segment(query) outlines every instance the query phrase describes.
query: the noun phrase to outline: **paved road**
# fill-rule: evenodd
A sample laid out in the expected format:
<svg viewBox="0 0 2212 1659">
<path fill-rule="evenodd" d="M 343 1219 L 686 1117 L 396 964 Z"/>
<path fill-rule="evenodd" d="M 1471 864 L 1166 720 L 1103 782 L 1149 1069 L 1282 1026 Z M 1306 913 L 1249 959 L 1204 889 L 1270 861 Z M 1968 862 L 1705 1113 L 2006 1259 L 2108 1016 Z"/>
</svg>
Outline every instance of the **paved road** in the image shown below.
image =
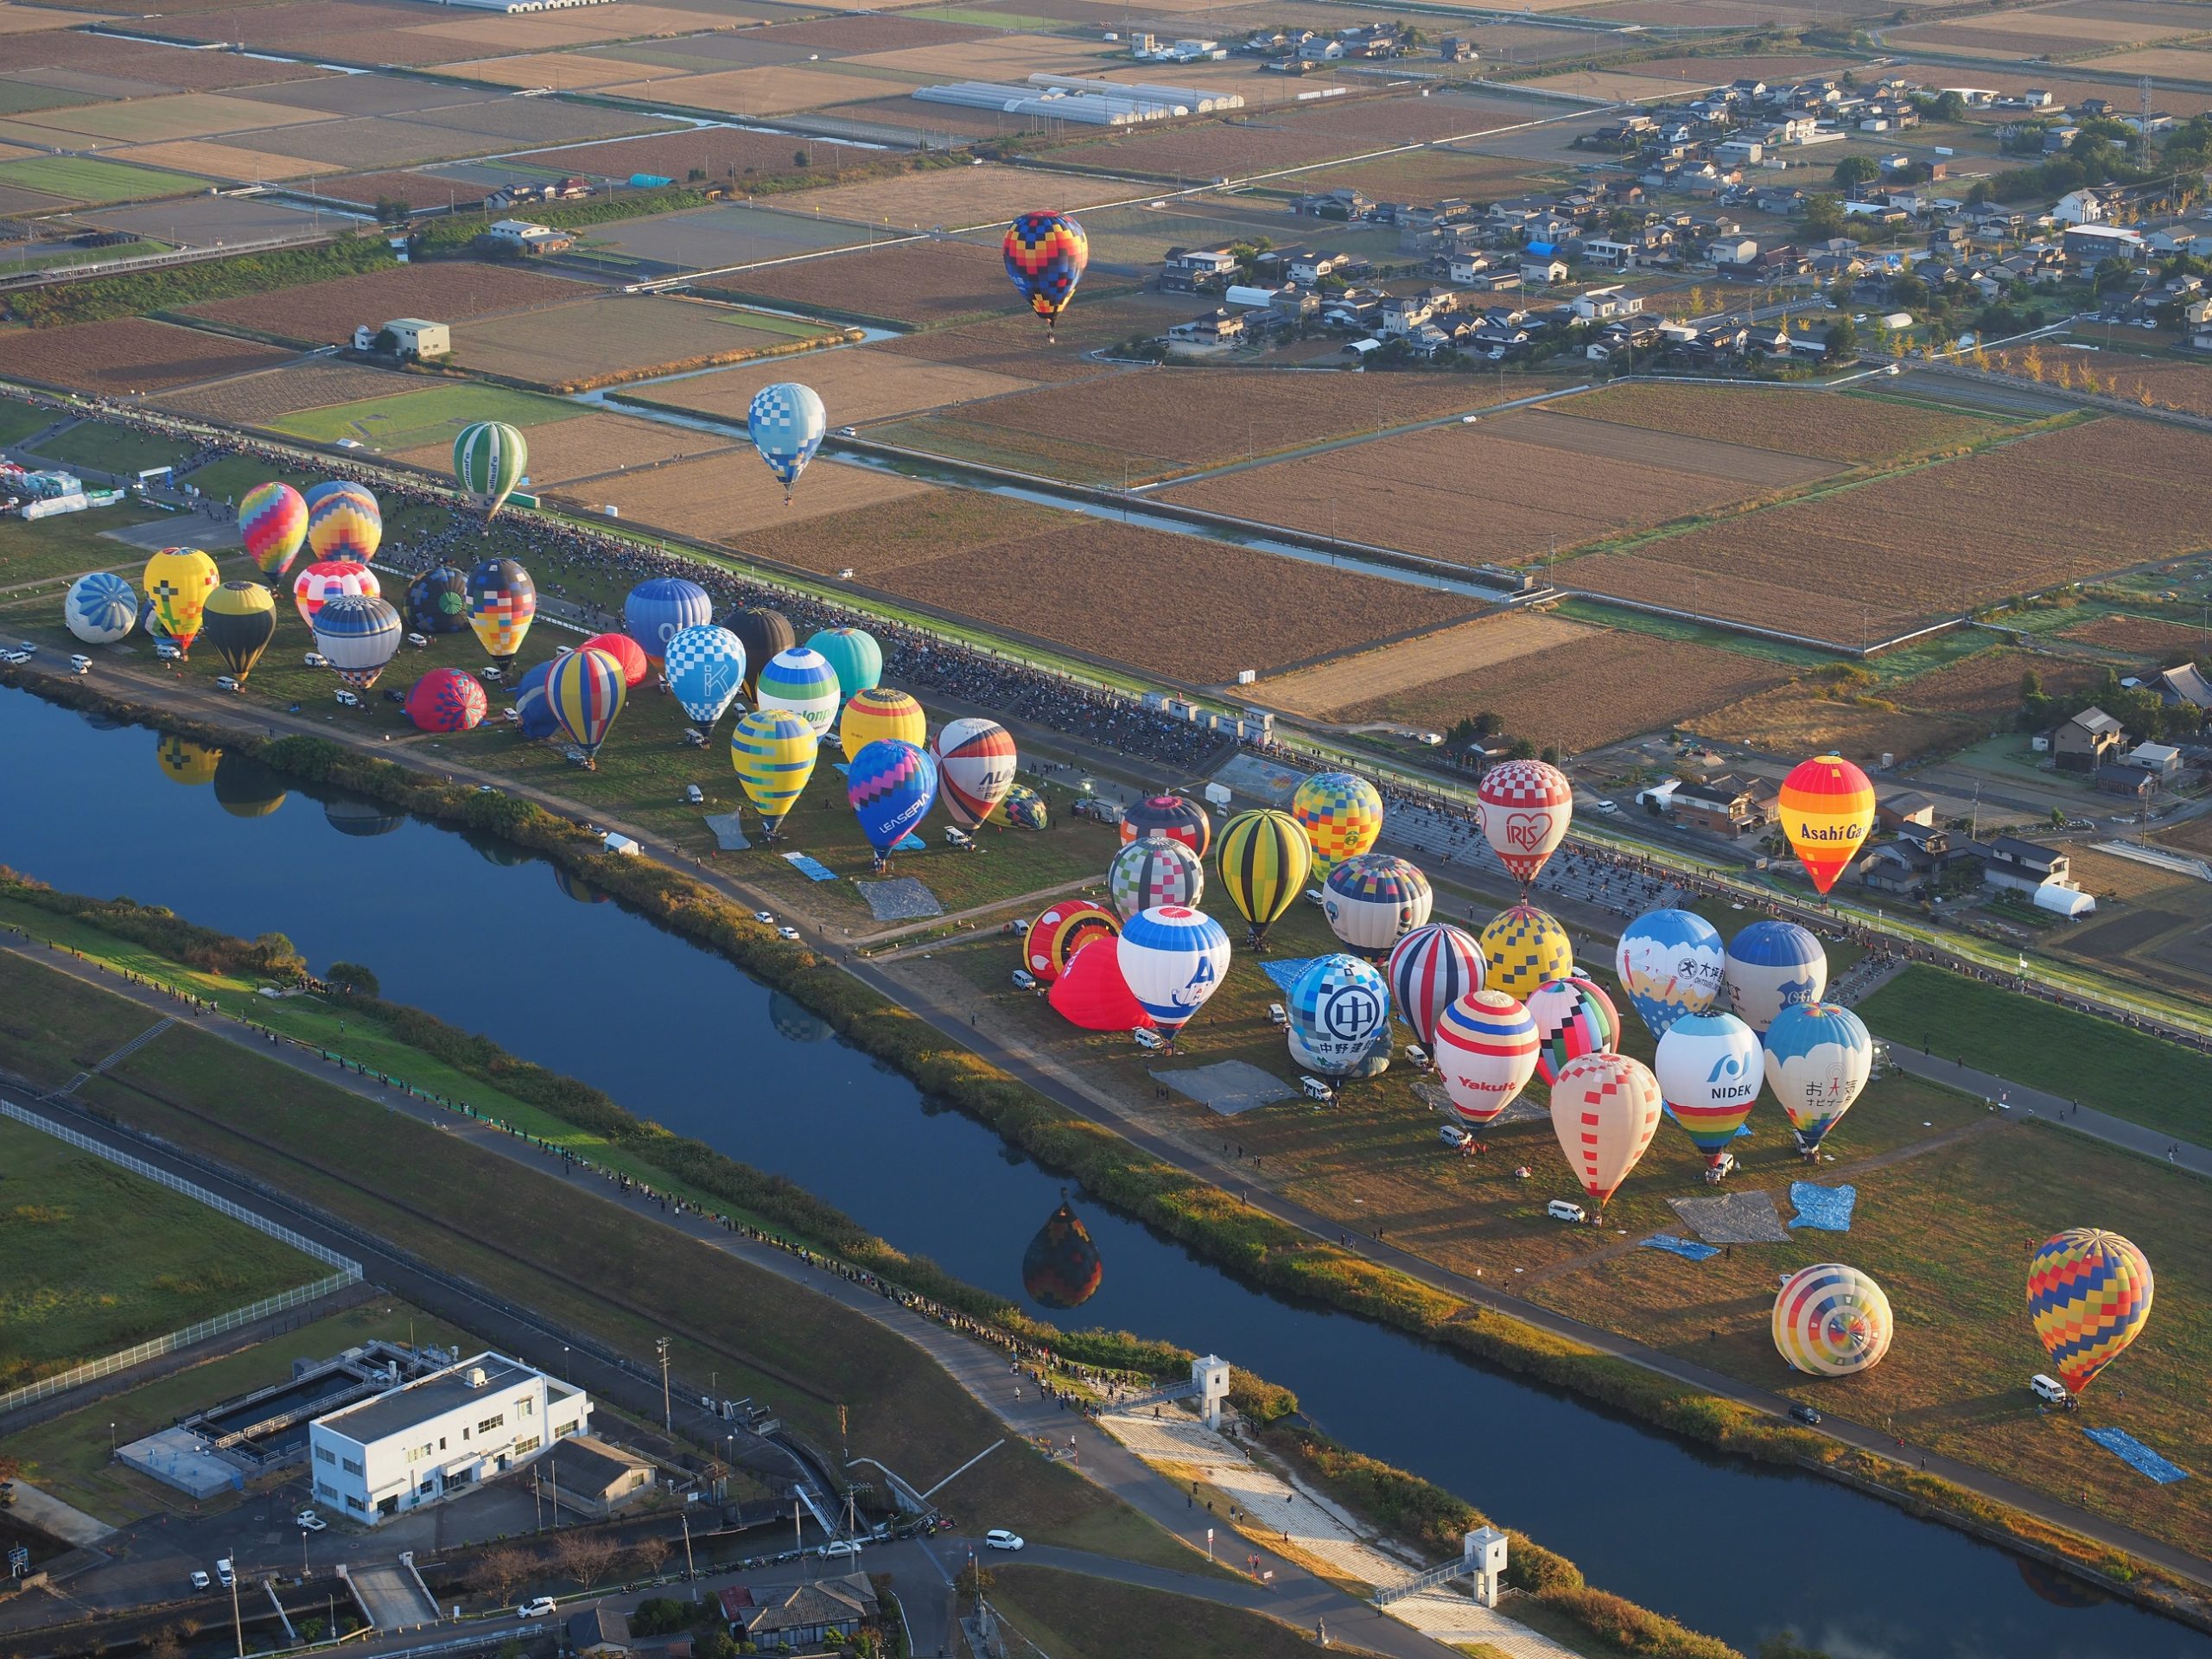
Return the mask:
<svg viewBox="0 0 2212 1659">
<path fill-rule="evenodd" d="M 1976 1094 L 2022 1118 L 2035 1118 L 2203 1176 L 2212 1176 L 2212 1148 L 2180 1140 L 2048 1091 L 2027 1087 L 1965 1065 L 1958 1059 L 1928 1054 L 1891 1037 L 1890 1062 L 1908 1073 Z"/>
</svg>

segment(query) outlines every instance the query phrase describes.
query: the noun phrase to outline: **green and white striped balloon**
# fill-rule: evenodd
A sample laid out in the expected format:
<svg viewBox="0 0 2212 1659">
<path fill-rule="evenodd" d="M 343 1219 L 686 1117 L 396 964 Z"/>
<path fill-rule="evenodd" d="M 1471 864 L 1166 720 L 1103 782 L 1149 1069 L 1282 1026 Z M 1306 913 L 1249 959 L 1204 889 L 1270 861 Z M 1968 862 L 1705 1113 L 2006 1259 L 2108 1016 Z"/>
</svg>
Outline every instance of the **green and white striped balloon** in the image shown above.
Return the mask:
<svg viewBox="0 0 2212 1659">
<path fill-rule="evenodd" d="M 453 471 L 461 486 L 486 503 L 486 519 L 494 515 L 523 478 L 527 463 L 527 448 L 522 432 L 509 423 L 483 421 L 466 427 L 455 440 L 453 450 Z"/>
</svg>

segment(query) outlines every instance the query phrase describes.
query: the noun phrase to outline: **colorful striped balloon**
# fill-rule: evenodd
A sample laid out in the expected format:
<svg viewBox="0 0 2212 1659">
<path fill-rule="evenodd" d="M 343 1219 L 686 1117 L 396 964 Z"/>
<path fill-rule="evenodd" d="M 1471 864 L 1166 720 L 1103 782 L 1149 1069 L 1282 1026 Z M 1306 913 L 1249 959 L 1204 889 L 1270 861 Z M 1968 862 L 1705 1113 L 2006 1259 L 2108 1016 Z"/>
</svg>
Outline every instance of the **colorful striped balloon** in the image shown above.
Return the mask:
<svg viewBox="0 0 2212 1659">
<path fill-rule="evenodd" d="M 1313 866 L 1313 843 L 1297 819 L 1281 810 L 1256 810 L 1236 814 L 1225 823 L 1217 843 L 1217 863 L 1227 896 L 1250 925 L 1247 943 L 1260 944 L 1270 925 L 1287 912 L 1304 889 Z"/>
<path fill-rule="evenodd" d="M 1331 871 L 1325 884 L 1323 908 L 1333 932 L 1349 948 L 1379 960 L 1386 957 L 1403 937 L 1428 922 L 1433 908 L 1433 892 L 1424 873 L 1404 858 L 1370 852 L 1342 861 Z"/>
<path fill-rule="evenodd" d="M 1499 913 L 1483 929 L 1478 939 L 1484 955 L 1484 983 L 1516 998 L 1526 999 L 1544 982 L 1570 977 L 1573 968 L 1571 943 L 1564 927 L 1544 910 L 1526 905 L 1516 905 Z"/>
<path fill-rule="evenodd" d="M 484 560 L 474 568 L 467 580 L 467 622 L 492 662 L 504 671 L 513 663 L 532 624 L 537 602 L 533 579 L 523 566 L 510 558 Z"/>
<path fill-rule="evenodd" d="M 1759 1041 L 1749 1026 L 1732 1014 L 1689 1014 L 1674 1023 L 1658 1043 L 1652 1067 L 1670 1113 L 1716 1169 L 1754 1106 L 1763 1077 Z"/>
<path fill-rule="evenodd" d="M 941 793 L 950 817 L 963 829 L 975 829 L 996 813 L 1013 785 L 1019 760 L 1014 739 L 998 722 L 972 715 L 950 721 L 939 730 L 929 745 L 939 760 Z"/>
<path fill-rule="evenodd" d="M 1554 1083 L 1566 1065 L 1586 1055 L 1616 1051 L 1621 1029 L 1618 1010 L 1603 989 L 1591 980 L 1578 976 L 1541 983 L 1528 996 L 1527 1006 L 1538 1027 L 1537 1074 L 1548 1085 Z"/>
<path fill-rule="evenodd" d="M 887 738 L 868 744 L 849 764 L 847 775 L 848 799 L 880 861 L 899 845 L 926 815 L 937 795 L 938 778 L 935 760 L 917 744 Z"/>
<path fill-rule="evenodd" d="M 1447 1007 L 1435 1025 L 1432 1057 L 1454 1111 L 1466 1122 L 1480 1127 L 1492 1123 L 1519 1096 L 1535 1073 L 1538 1045 L 1536 1024 L 1522 1001 L 1495 990 L 1486 989 L 1471 992 Z"/>
<path fill-rule="evenodd" d="M 644 683 L 652 672 L 652 665 L 644 649 L 629 634 L 610 631 L 588 637 L 582 643 L 582 648 L 601 651 L 612 658 L 621 667 L 626 689 L 634 689 Z"/>
<path fill-rule="evenodd" d="M 1218 988 L 1230 967 L 1230 950 L 1226 932 L 1211 917 L 1188 906 L 1168 906 L 1141 912 L 1127 922 L 1116 944 L 1118 962 L 1127 985 L 1159 1029 L 1172 1039 Z"/>
<path fill-rule="evenodd" d="M 1662 1115 L 1662 1091 L 1649 1070 L 1633 1058 L 1615 1052 L 1581 1056 L 1563 1068 L 1551 1091 L 1551 1116 L 1554 1131 L 1572 1171 L 1601 1211 L 1647 1151 Z"/>
<path fill-rule="evenodd" d="M 731 762 L 749 800 L 762 817 L 770 840 L 810 779 L 818 755 L 819 739 L 812 724 L 789 709 L 762 709 L 743 713 L 734 728 L 731 741 Z"/>
<path fill-rule="evenodd" d="M 2048 1238 L 2035 1250 L 2027 1275 L 2026 1299 L 2031 1322 L 2061 1380 L 2074 1393 L 2080 1394 L 2142 1333 L 2152 1308 L 2154 1289 L 2152 1270 L 2141 1250 L 2123 1236 L 2102 1230 L 2074 1229 Z"/>
<path fill-rule="evenodd" d="M 1154 833 L 1181 842 L 1203 859 L 1211 842 L 1211 819 L 1203 807 L 1181 796 L 1170 793 L 1147 798 L 1127 808 L 1119 830 L 1123 842 L 1135 842 Z"/>
<path fill-rule="evenodd" d="M 836 672 L 820 653 L 808 646 L 795 646 L 780 652 L 760 669 L 756 682 L 756 704 L 761 709 L 785 709 L 798 715 L 822 737 L 826 736 L 835 723 L 841 701 Z"/>
<path fill-rule="evenodd" d="M 285 574 L 306 538 L 308 518 L 307 504 L 298 491 L 282 480 L 267 482 L 247 492 L 238 503 L 238 519 L 245 549 L 264 574 L 273 578 Z"/>
<path fill-rule="evenodd" d="M 310 506 L 307 529 L 308 545 L 317 561 L 353 560 L 366 564 L 378 552 L 381 537 L 381 513 L 375 498 L 365 486 L 347 484 L 320 499 Z"/>
<path fill-rule="evenodd" d="M 1088 241 L 1084 227 L 1073 217 L 1054 211 L 1025 213 L 1013 222 L 1002 239 L 1002 258 L 1007 275 L 1039 316 L 1048 323 L 1048 339 L 1057 338 L 1053 332 L 1088 264 Z"/>
<path fill-rule="evenodd" d="M 1785 777 L 1779 791 L 1779 810 L 1784 832 L 1819 893 L 1825 894 L 1864 846 L 1875 815 L 1875 791 L 1864 771 L 1833 752 L 1802 761 Z"/>
<path fill-rule="evenodd" d="M 1437 1024 L 1446 1010 L 1463 997 L 1484 988 L 1483 957 L 1479 942 L 1463 930 L 1449 923 L 1430 922 L 1410 931 L 1392 947 L 1388 961 L 1388 979 L 1397 1012 L 1425 1047 L 1433 1044 Z"/>
<path fill-rule="evenodd" d="M 352 559 L 318 560 L 309 565 L 294 582 L 293 590 L 296 607 L 302 620 L 312 628 L 317 613 L 329 601 L 343 596 L 358 595 L 380 596 L 380 582 L 365 564 Z"/>
<path fill-rule="evenodd" d="M 1772 1309 L 1771 1332 L 1777 1352 L 1796 1370 L 1816 1376 L 1832 1377 L 1859 1374 L 1878 1365 L 1890 1349 L 1895 1325 L 1889 1300 L 1878 1283 L 1866 1274 L 1843 1264 L 1824 1263 L 1805 1267 L 1783 1282 Z"/>
<path fill-rule="evenodd" d="M 344 594 L 331 599 L 316 610 L 313 628 L 316 648 L 340 678 L 357 690 L 365 690 L 372 687 L 397 652 L 404 629 L 397 610 L 379 595 L 370 594 Z"/>
<path fill-rule="evenodd" d="M 456 437 L 452 450 L 452 467 L 458 485 L 485 505 L 487 523 L 523 479 L 527 467 L 527 444 L 522 432 L 512 424 L 498 422 L 480 422 L 466 426 Z"/>
<path fill-rule="evenodd" d="M 927 734 L 925 714 L 918 701 L 906 692 L 880 685 L 860 691 L 847 701 L 839 720 L 839 741 L 849 761 L 856 758 L 860 751 L 878 740 L 894 740 L 921 747 L 925 744 Z"/>
<path fill-rule="evenodd" d="M 560 728 L 589 758 L 594 757 L 625 704 L 627 687 L 622 667 L 612 655 L 587 645 L 564 654 L 556 661 L 546 683 L 545 696 Z"/>
<path fill-rule="evenodd" d="M 1025 936 L 1025 960 L 1029 971 L 1039 981 L 1049 984 L 1058 978 L 1078 950 L 1098 939 L 1117 938 L 1121 924 L 1111 911 L 1087 900 L 1066 900 L 1049 907 L 1032 923 Z"/>
</svg>

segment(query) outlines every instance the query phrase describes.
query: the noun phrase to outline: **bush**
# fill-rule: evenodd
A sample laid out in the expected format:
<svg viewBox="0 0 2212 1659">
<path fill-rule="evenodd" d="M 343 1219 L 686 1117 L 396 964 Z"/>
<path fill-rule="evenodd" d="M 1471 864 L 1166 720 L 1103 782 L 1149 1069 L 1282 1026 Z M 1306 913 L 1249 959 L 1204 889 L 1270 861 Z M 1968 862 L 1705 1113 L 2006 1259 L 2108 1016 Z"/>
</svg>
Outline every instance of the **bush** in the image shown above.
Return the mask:
<svg viewBox="0 0 2212 1659">
<path fill-rule="evenodd" d="M 250 942 L 188 922 L 164 907 L 143 906 L 126 896 L 104 900 L 57 893 L 43 883 L 0 865 L 0 889 L 10 897 L 59 916 L 78 920 L 186 964 L 211 972 L 238 977 L 262 977 L 290 983 L 305 975 L 306 962 L 285 934 L 266 933 Z"/>
<path fill-rule="evenodd" d="M 35 328 L 130 316 L 357 274 L 391 264 L 393 256 L 380 238 L 358 236 L 333 244 L 59 283 L 10 294 L 7 302 L 16 318 Z"/>
<path fill-rule="evenodd" d="M 380 985 L 374 972 L 361 963 L 334 960 L 323 977 L 334 988 L 354 995 L 372 998 L 380 995 Z"/>
</svg>

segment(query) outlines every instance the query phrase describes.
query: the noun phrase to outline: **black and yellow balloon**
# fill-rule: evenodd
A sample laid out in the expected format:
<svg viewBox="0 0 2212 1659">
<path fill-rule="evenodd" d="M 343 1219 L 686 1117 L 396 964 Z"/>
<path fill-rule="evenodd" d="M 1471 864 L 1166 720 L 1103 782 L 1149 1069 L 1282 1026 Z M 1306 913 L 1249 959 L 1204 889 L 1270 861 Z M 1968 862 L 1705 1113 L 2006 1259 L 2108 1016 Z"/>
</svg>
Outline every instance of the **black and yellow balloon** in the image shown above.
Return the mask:
<svg viewBox="0 0 2212 1659">
<path fill-rule="evenodd" d="M 219 759 L 213 774 L 213 796 L 221 809 L 232 817 L 249 819 L 265 817 L 276 811 L 284 803 L 288 792 L 280 774 L 259 760 L 243 753 L 226 753 Z"/>
<path fill-rule="evenodd" d="M 1237 814 L 1224 826 L 1215 852 L 1223 885 L 1233 906 L 1251 924 L 1249 941 L 1262 942 L 1268 927 L 1294 905 L 1313 872 L 1313 844 L 1305 828 L 1290 813 L 1259 809 Z"/>
<path fill-rule="evenodd" d="M 213 781 L 224 751 L 175 735 L 163 734 L 159 741 L 157 757 L 162 774 L 173 781 L 188 786 L 206 785 Z"/>
<path fill-rule="evenodd" d="M 270 589 L 257 583 L 232 581 L 218 588 L 205 601 L 200 636 L 237 680 L 244 683 L 276 636 L 276 619 L 274 597 Z"/>
</svg>

